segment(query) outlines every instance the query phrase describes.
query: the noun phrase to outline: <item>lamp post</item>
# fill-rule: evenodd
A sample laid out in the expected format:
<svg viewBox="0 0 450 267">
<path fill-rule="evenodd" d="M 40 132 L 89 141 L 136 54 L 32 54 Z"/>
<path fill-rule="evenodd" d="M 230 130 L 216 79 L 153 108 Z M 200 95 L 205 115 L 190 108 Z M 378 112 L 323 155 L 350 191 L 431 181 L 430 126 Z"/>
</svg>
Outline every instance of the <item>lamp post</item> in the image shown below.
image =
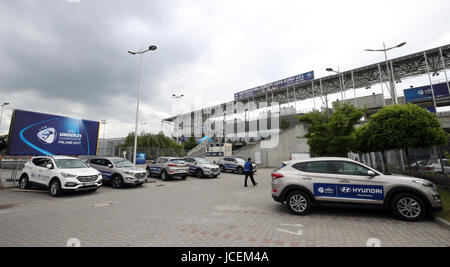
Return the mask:
<svg viewBox="0 0 450 267">
<path fill-rule="evenodd" d="M 177 116 L 176 120 L 178 119 L 179 111 L 178 106 L 179 108 L 178 102 L 179 104 L 179 99 L 180 99 L 185 96 L 182 94 L 178 95 L 174 94 L 172 94 L 172 98 L 176 99 L 176 103 L 177 107 L 176 116 Z M 176 138 L 177 144 L 179 141 L 178 135 L 179 133 L 179 126 L 177 122 L 176 129 L 177 131 L 176 136 L 177 134 Z"/>
<path fill-rule="evenodd" d="M 374 52 L 384 52 L 386 62 L 386 66 L 390 84 L 393 101 L 394 104 L 397 104 L 398 102 L 395 86 L 394 81 L 394 73 L 392 68 L 390 71 L 389 64 L 387 55 L 387 51 L 397 48 L 399 48 L 407 44 L 405 43 L 407 42 L 403 42 L 395 46 L 387 48 L 386 47 L 385 43 L 383 41 L 383 49 L 366 49 L 363 51 Z M 392 73 L 392 78 L 391 76 Z"/>
<path fill-rule="evenodd" d="M 6 103 L 1 104 L 2 110 L 1 109 L 0 122 L 0 129 L 1 131 L 1 127 L 2 119 L 3 115 L 4 107 L 10 104 L 11 103 L 4 102 Z"/>
<path fill-rule="evenodd" d="M 141 80 L 141 76 L 142 62 L 143 54 L 147 52 L 156 50 L 158 48 L 157 47 L 153 45 L 148 48 L 148 49 L 140 51 L 130 51 L 129 49 L 128 53 L 132 55 L 140 55 L 139 72 L 138 88 L 137 99 L 136 116 L 135 127 L 135 131 L 134 150 L 133 163 L 136 164 L 137 143 L 137 134 L 138 126 L 139 106 L 140 90 Z"/>
<path fill-rule="evenodd" d="M 333 72 L 337 74 L 338 74 L 339 80 L 340 85 L 341 95 L 342 100 L 344 100 L 343 90 L 344 92 L 343 83 L 343 78 L 341 81 L 341 74 L 340 69 L 338 66 L 338 71 L 334 71 L 333 68 L 328 68 L 325 70 L 329 72 Z"/>
</svg>

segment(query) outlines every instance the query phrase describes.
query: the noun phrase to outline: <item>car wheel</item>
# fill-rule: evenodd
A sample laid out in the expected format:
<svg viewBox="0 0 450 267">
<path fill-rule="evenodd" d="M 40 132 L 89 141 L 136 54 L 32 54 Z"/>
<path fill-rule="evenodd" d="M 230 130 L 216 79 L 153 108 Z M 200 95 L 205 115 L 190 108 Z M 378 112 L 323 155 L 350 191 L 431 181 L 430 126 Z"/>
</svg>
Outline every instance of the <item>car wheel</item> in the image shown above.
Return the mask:
<svg viewBox="0 0 450 267">
<path fill-rule="evenodd" d="M 161 174 L 161 180 L 165 180 L 163 181 L 167 180 L 168 175 L 166 171 L 167 170 L 163 170 Z"/>
<path fill-rule="evenodd" d="M 244 173 L 244 169 L 242 167 L 238 167 L 237 172 L 239 175 L 243 175 Z"/>
<path fill-rule="evenodd" d="M 287 204 L 288 207 L 291 213 L 295 215 L 304 215 L 310 212 L 311 208 L 311 202 L 310 198 L 305 192 L 301 191 L 294 191 L 290 193 L 289 193 L 286 200 Z"/>
<path fill-rule="evenodd" d="M 199 168 L 196 172 L 196 176 L 199 178 L 203 178 L 204 174 L 202 170 L 200 169 Z"/>
<path fill-rule="evenodd" d="M 147 177 L 151 177 L 152 175 L 151 169 L 149 168 L 147 168 Z"/>
<path fill-rule="evenodd" d="M 61 187 L 60 183 L 58 179 L 55 179 L 51 182 L 50 187 L 50 193 L 52 197 L 56 197 L 61 195 Z"/>
<path fill-rule="evenodd" d="M 123 186 L 123 182 L 122 177 L 118 176 L 120 175 L 115 175 L 112 179 L 111 184 L 112 182 L 112 187 L 116 189 L 118 189 L 122 187 Z"/>
<path fill-rule="evenodd" d="M 19 183 L 20 189 L 28 189 L 29 187 L 28 176 L 26 175 L 24 175 L 20 178 Z"/>
<path fill-rule="evenodd" d="M 391 203 L 391 207 L 392 211 L 396 217 L 402 220 L 409 221 L 417 221 L 422 219 L 426 214 L 426 207 L 424 203 L 420 198 L 413 194 L 407 193 L 401 193 L 395 196 L 394 196 Z"/>
<path fill-rule="evenodd" d="M 220 172 L 223 173 L 225 172 L 225 169 L 223 165 L 220 165 L 219 168 L 220 168 Z"/>
</svg>

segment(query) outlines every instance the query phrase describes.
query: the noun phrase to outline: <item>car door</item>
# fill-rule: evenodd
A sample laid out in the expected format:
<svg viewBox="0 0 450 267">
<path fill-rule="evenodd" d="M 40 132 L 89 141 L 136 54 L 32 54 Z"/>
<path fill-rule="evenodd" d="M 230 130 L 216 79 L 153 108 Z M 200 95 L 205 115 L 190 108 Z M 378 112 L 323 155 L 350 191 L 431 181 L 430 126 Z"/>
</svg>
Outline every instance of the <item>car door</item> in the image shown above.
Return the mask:
<svg viewBox="0 0 450 267">
<path fill-rule="evenodd" d="M 322 201 L 337 201 L 337 189 L 338 181 L 337 176 L 335 172 L 334 165 L 332 161 L 312 161 L 310 162 L 305 162 L 294 164 L 293 168 L 298 170 L 302 172 L 295 176 L 299 179 L 298 182 L 308 188 L 314 195 L 317 200 Z"/>
<path fill-rule="evenodd" d="M 197 169 L 197 165 L 198 166 L 196 161 L 194 160 L 196 159 L 190 158 L 185 158 L 187 159 L 183 159 L 189 164 L 189 173 L 191 174 L 195 174 Z"/>
<path fill-rule="evenodd" d="M 231 158 L 225 158 L 224 161 L 225 161 L 224 168 L 227 170 L 235 171 L 237 168 L 237 161 L 235 159 Z"/>
<path fill-rule="evenodd" d="M 37 183 L 48 186 L 51 178 L 53 177 L 52 175 L 54 171 L 55 166 L 51 159 L 49 158 L 44 158 L 40 163 L 38 167 L 36 168 L 37 172 Z M 52 164 L 52 169 L 47 168 L 46 166 L 50 164 L 51 166 Z"/>
<path fill-rule="evenodd" d="M 110 180 L 112 175 L 111 168 L 109 168 L 106 160 L 104 159 L 95 159 L 91 160 L 91 164 L 93 164 L 93 167 L 99 171 L 102 175 L 102 179 L 109 180 Z"/>
<path fill-rule="evenodd" d="M 40 168 L 44 164 L 45 160 L 45 158 L 33 158 L 28 170 L 30 175 L 29 180 L 32 183 L 41 183 L 38 176 Z"/>
<path fill-rule="evenodd" d="M 378 177 L 369 175 L 370 169 L 358 163 L 345 161 L 334 161 L 338 180 L 337 192 L 337 196 L 341 201 L 348 202 L 352 202 L 372 204 L 383 204 L 385 193 L 385 183 Z"/>
</svg>

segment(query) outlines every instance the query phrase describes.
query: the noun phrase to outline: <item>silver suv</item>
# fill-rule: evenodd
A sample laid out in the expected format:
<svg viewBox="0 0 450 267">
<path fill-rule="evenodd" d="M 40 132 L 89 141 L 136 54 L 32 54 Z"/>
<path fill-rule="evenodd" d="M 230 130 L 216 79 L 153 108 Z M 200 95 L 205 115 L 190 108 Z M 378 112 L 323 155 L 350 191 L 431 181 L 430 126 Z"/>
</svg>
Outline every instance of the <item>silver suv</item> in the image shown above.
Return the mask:
<svg viewBox="0 0 450 267">
<path fill-rule="evenodd" d="M 153 162 L 147 165 L 147 171 L 148 177 L 155 175 L 159 176 L 162 180 L 166 180 L 173 177 L 180 177 L 185 180 L 189 173 L 189 165 L 184 159 L 171 157 L 160 157 Z"/>
<path fill-rule="evenodd" d="M 126 185 L 134 185 L 139 186 L 147 181 L 147 174 L 145 169 L 140 168 L 136 167 L 129 161 L 127 159 L 115 157 L 96 157 L 88 160 L 88 164 L 92 167 L 101 172 L 104 180 L 110 182 L 113 188 L 120 188 Z"/>
<path fill-rule="evenodd" d="M 189 164 L 189 174 L 197 176 L 199 178 L 208 177 L 212 177 L 217 178 L 220 174 L 219 166 L 215 164 L 204 158 L 196 157 L 192 158 L 187 158 L 183 159 Z"/>
<path fill-rule="evenodd" d="M 363 164 L 346 158 L 315 158 L 306 160 L 284 162 L 281 167 L 272 173 L 272 197 L 276 202 L 286 203 L 291 213 L 298 215 L 303 215 L 309 213 L 313 205 L 327 204 L 354 205 L 368 207 L 378 207 L 391 210 L 396 217 L 403 220 L 414 221 L 420 220 L 429 213 L 442 211 L 442 205 L 440 196 L 435 185 L 427 180 L 404 176 L 385 175 Z"/>
<path fill-rule="evenodd" d="M 238 157 L 224 157 L 220 159 L 218 164 L 222 173 L 229 171 L 237 173 L 241 175 L 244 174 L 244 166 L 246 162 L 247 161 L 242 158 Z M 256 172 L 256 164 L 253 163 L 252 166 L 253 168 L 253 172 Z"/>
</svg>

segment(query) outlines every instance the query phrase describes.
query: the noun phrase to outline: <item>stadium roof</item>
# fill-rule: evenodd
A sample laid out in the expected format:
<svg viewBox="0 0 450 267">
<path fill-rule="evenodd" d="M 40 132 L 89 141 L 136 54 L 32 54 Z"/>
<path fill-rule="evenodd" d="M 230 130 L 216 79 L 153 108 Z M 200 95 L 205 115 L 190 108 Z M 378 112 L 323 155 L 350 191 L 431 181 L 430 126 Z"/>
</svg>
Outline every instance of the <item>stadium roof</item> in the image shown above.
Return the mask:
<svg viewBox="0 0 450 267">
<path fill-rule="evenodd" d="M 239 102 L 247 103 L 248 101 L 263 102 L 277 102 L 281 104 L 313 98 L 341 92 L 339 77 L 335 74 L 330 76 L 315 79 L 311 81 L 303 82 L 274 90 L 268 91 L 267 93 L 244 99 Z M 428 59 L 428 63 L 431 73 L 436 73 L 443 70 L 443 66 L 440 51 L 442 51 L 444 62 L 446 69 L 450 69 L 450 44 L 443 46 L 396 58 L 390 59 L 392 63 L 394 72 L 394 80 L 397 81 L 406 78 L 416 77 L 427 73 L 427 67 L 425 61 L 425 53 Z M 389 80 L 386 65 L 386 60 L 381 62 L 358 68 L 341 72 L 344 78 L 345 91 L 354 88 L 367 88 L 375 84 L 379 84 L 381 80 L 385 83 Z M 162 120 L 165 121 L 173 121 L 177 116 Z M 236 101 L 230 101 L 216 106 L 225 105 L 230 102 Z M 353 86 L 352 73 L 354 78 L 354 84 Z M 380 68 L 381 70 L 381 79 L 380 78 Z M 201 110 L 204 110 L 209 108 L 205 108 Z"/>
</svg>

